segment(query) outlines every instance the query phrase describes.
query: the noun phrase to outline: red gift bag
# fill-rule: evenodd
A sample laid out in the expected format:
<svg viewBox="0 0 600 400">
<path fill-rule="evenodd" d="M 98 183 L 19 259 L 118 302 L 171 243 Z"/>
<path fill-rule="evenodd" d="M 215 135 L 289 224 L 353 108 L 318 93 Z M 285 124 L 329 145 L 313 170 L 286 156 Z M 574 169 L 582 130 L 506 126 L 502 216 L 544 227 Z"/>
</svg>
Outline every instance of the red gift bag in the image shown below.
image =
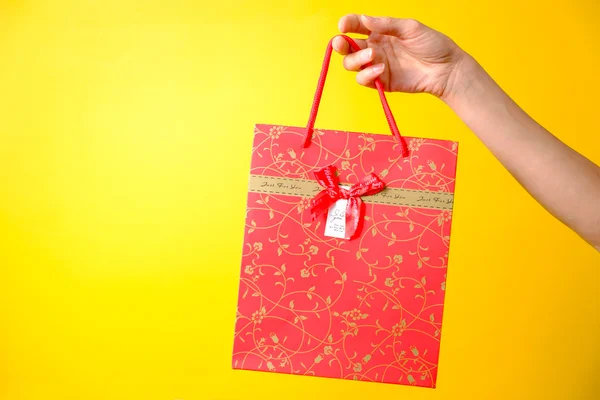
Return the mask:
<svg viewBox="0 0 600 400">
<path fill-rule="evenodd" d="M 313 129 L 332 49 L 330 41 L 307 128 L 266 125 L 255 126 L 232 364 L 234 368 L 434 387 L 437 375 L 458 146 L 456 142 L 400 136 L 379 80 L 376 84 L 393 136 Z M 349 38 L 345 37 L 356 51 L 358 46 Z"/>
</svg>

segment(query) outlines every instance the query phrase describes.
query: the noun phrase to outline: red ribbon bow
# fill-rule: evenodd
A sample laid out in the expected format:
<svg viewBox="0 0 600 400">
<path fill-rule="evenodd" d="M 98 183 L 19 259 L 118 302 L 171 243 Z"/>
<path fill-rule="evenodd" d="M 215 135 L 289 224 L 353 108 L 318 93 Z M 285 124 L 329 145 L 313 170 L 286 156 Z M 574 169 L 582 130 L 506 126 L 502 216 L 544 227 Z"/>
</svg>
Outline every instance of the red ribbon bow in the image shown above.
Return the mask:
<svg viewBox="0 0 600 400">
<path fill-rule="evenodd" d="M 316 171 L 314 175 L 319 184 L 325 188 L 314 197 L 311 201 L 310 211 L 314 220 L 327 211 L 337 200 L 344 199 L 348 200 L 346 211 L 346 227 L 345 238 L 350 239 L 354 236 L 358 228 L 362 216 L 363 204 L 362 200 L 360 196 L 367 195 L 372 195 L 377 193 L 384 189 L 385 185 L 375 174 L 371 173 L 367 175 L 364 179 L 350 187 L 350 189 L 346 189 L 339 186 L 339 178 L 335 173 L 336 169 L 331 165 Z"/>
</svg>

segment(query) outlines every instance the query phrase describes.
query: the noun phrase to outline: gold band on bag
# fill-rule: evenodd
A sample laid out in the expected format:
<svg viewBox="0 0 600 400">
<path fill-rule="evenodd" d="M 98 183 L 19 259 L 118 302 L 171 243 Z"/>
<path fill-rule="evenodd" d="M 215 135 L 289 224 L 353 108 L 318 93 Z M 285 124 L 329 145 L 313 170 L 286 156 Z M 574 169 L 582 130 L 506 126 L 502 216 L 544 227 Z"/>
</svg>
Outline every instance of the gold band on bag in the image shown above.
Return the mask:
<svg viewBox="0 0 600 400">
<path fill-rule="evenodd" d="M 361 197 L 364 203 L 406 206 L 445 210 L 451 210 L 453 205 L 453 200 L 454 194 L 446 192 L 433 192 L 429 191 L 386 187 L 384 190 L 374 195 Z M 294 178 L 277 177 L 251 174 L 249 181 L 249 192 L 285 195 L 304 197 L 312 197 L 323 189 L 316 181 Z"/>
</svg>

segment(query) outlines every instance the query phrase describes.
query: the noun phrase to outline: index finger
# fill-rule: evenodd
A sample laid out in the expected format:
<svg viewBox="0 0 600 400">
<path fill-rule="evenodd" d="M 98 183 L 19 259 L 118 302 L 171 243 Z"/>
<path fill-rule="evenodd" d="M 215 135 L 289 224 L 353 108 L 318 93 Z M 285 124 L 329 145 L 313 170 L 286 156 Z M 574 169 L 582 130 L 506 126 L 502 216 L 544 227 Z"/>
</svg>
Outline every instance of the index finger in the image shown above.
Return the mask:
<svg viewBox="0 0 600 400">
<path fill-rule="evenodd" d="M 356 14 L 348 14 L 340 19 L 338 26 L 341 33 L 357 33 L 367 35 L 371 33 L 362 22 L 360 16 Z"/>
</svg>

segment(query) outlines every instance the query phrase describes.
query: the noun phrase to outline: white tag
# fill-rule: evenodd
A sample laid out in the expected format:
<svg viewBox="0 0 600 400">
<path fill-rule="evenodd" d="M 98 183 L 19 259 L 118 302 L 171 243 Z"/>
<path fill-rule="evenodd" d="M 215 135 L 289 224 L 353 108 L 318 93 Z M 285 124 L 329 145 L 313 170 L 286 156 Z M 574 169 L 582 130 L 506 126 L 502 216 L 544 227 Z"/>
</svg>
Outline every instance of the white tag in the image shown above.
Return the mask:
<svg viewBox="0 0 600 400">
<path fill-rule="evenodd" d="M 339 238 L 344 239 L 346 231 L 346 212 L 348 200 L 344 199 L 340 199 L 333 204 L 328 210 L 327 218 L 325 226 L 325 230 L 324 235 L 330 237 Z M 340 186 L 346 189 L 349 187 Z"/>
</svg>

